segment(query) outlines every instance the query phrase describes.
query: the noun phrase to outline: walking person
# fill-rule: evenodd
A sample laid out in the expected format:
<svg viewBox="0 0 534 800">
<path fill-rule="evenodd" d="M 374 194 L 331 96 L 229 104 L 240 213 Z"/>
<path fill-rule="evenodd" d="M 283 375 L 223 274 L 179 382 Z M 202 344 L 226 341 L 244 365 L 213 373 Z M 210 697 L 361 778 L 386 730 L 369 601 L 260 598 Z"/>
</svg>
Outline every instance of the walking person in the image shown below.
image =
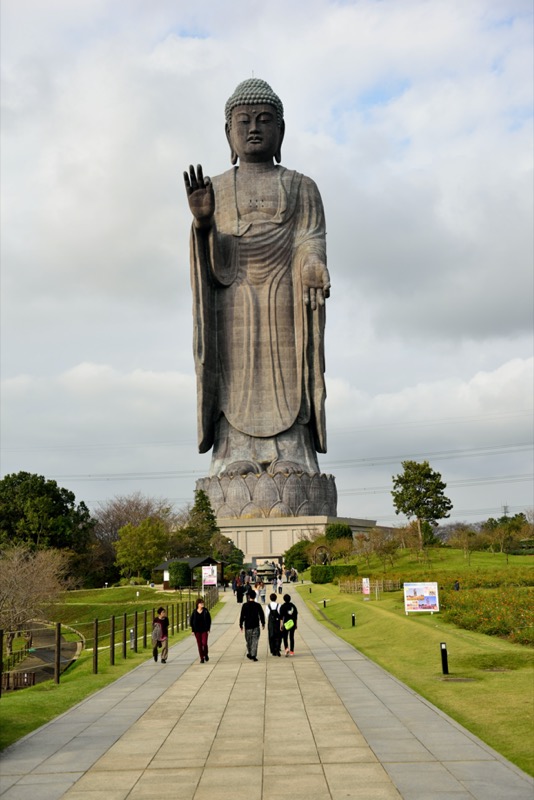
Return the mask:
<svg viewBox="0 0 534 800">
<path fill-rule="evenodd" d="M 203 598 L 199 597 L 196 602 L 196 608 L 192 613 L 190 619 L 190 625 L 192 632 L 196 639 L 200 658 L 200 663 L 209 662 L 208 647 L 208 638 L 211 626 L 211 616 L 209 612 L 205 607 Z"/>
<path fill-rule="evenodd" d="M 294 636 L 297 625 L 298 611 L 296 607 L 291 601 L 291 597 L 288 593 L 283 596 L 284 602 L 280 607 L 280 626 L 284 644 L 285 653 L 286 657 L 290 656 L 294 656 Z"/>
<path fill-rule="evenodd" d="M 158 648 L 161 647 L 161 663 L 165 664 L 167 659 L 168 651 L 168 634 L 169 622 L 166 611 L 164 607 L 161 607 L 156 610 L 158 616 L 154 618 L 153 623 L 152 639 L 153 649 L 153 658 L 156 663 L 158 660 Z"/>
<path fill-rule="evenodd" d="M 269 647 L 271 655 L 281 657 L 281 640 L 282 637 L 280 623 L 280 606 L 277 601 L 277 596 L 275 592 L 270 595 L 270 601 L 267 606 L 267 624 Z"/>
<path fill-rule="evenodd" d="M 260 603 L 255 602 L 256 596 L 256 592 L 252 589 L 247 594 L 247 601 L 243 606 L 241 610 L 239 624 L 241 632 L 244 628 L 245 639 L 247 648 L 247 658 L 256 662 L 258 661 L 257 652 L 260 634 L 260 623 L 263 630 L 265 629 L 265 615 L 262 607 Z"/>
<path fill-rule="evenodd" d="M 239 579 L 236 586 L 235 594 L 236 596 L 236 600 L 238 604 L 242 604 L 245 591 L 245 588 Z"/>
<path fill-rule="evenodd" d="M 277 584 L 278 594 L 280 594 L 281 595 L 283 591 L 283 581 L 282 576 L 280 573 L 277 579 Z"/>
</svg>

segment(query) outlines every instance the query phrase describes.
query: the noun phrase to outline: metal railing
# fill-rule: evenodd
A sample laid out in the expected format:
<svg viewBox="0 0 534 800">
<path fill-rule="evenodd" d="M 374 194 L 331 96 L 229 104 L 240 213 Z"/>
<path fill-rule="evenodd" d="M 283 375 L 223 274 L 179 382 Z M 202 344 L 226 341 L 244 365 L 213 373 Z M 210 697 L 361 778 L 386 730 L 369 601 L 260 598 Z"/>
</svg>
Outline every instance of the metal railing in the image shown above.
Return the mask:
<svg viewBox="0 0 534 800">
<path fill-rule="evenodd" d="M 69 626 L 59 623 L 35 623 L 30 627 L 15 632 L 17 637 L 23 635 L 33 642 L 31 647 L 27 644 L 8 656 L 4 656 L 4 644 L 7 632 L 0 630 L 0 692 L 28 687 L 40 681 L 53 679 L 59 685 L 61 674 L 83 650 L 92 651 L 93 665 L 93 674 L 97 674 L 102 657 L 111 666 L 115 665 L 117 658 L 127 659 L 129 651 L 136 653 L 141 650 L 152 649 L 151 637 L 153 621 L 156 615 L 156 607 L 150 610 L 146 609 L 103 619 L 96 618 L 91 622 Z M 189 628 L 191 615 L 197 601 L 190 596 L 183 601 L 165 605 L 169 622 L 169 637 Z M 205 587 L 204 598 L 206 607 L 209 611 L 217 603 L 219 596 L 218 587 Z"/>
</svg>

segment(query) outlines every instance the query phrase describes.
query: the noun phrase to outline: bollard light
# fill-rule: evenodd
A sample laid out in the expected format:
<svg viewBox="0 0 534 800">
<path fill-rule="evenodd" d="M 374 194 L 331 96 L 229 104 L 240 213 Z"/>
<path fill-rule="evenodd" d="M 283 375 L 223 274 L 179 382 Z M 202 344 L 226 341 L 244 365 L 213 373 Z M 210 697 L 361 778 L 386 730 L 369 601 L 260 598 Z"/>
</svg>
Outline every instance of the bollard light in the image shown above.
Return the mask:
<svg viewBox="0 0 534 800">
<path fill-rule="evenodd" d="M 445 676 L 449 674 L 448 663 L 448 656 L 446 643 L 442 642 L 440 645 L 441 658 L 442 666 L 442 672 Z"/>
<path fill-rule="evenodd" d="M 355 613 L 352 613 L 352 627 L 355 627 L 356 622 L 356 618 Z"/>
<path fill-rule="evenodd" d="M 132 627 L 130 630 L 130 649 L 133 650 L 134 650 L 135 645 L 134 634 L 134 630 Z"/>
</svg>

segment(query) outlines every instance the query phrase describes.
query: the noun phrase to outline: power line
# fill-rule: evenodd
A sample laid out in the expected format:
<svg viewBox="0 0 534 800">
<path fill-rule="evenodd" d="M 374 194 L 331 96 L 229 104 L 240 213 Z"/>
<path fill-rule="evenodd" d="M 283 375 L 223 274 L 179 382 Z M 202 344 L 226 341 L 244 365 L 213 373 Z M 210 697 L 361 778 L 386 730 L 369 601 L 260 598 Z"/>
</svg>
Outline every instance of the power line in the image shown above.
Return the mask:
<svg viewBox="0 0 534 800">
<path fill-rule="evenodd" d="M 534 474 L 530 474 L 490 477 L 481 479 L 475 478 L 462 479 L 447 482 L 447 488 L 458 488 L 472 486 L 477 486 L 495 484 L 516 483 L 534 480 Z M 382 494 L 391 492 L 391 485 L 385 486 L 363 487 L 359 489 L 338 490 L 338 495 L 349 496 L 372 494 Z"/>
<path fill-rule="evenodd" d="M 397 464 L 405 460 L 421 458 L 427 459 L 429 458 L 445 460 L 481 456 L 487 457 L 495 455 L 527 451 L 533 449 L 533 443 L 525 443 L 523 444 L 515 444 L 479 447 L 480 448 L 461 448 L 453 450 L 440 450 L 421 453 L 411 453 L 392 456 L 385 456 L 365 457 L 357 459 L 343 460 L 332 462 L 324 462 L 323 466 L 332 469 L 361 466 L 373 466 L 391 464 Z"/>
<path fill-rule="evenodd" d="M 492 414 L 430 419 L 428 420 L 407 420 L 400 422 L 389 422 L 365 425 L 353 428 L 333 429 L 331 425 L 329 427 L 329 436 L 343 435 L 377 429 L 401 427 L 423 427 L 459 424 L 470 424 L 492 420 L 514 418 L 527 416 L 530 420 L 534 415 L 534 410 L 531 409 L 514 412 L 498 413 Z"/>
<path fill-rule="evenodd" d="M 358 427 L 336 429 L 330 426 L 329 433 L 331 437 L 371 430 L 400 427 L 422 427 L 461 424 L 471 424 L 475 422 L 483 422 L 487 420 L 507 419 L 527 416 L 531 419 L 534 414 L 532 409 L 513 412 L 431 419 L 427 420 L 407 420 L 400 422 L 390 422 L 366 425 Z M 3 452 L 19 452 L 75 450 L 102 450 L 171 447 L 195 446 L 194 439 L 170 440 L 147 442 L 105 442 L 97 443 L 91 442 L 64 444 L 53 442 L 49 444 L 33 445 L 5 445 L 0 448 Z"/>
<path fill-rule="evenodd" d="M 497 506 L 473 509 L 452 510 L 450 516 L 444 520 L 445 524 L 453 518 L 472 516 L 486 517 L 495 515 L 502 516 L 502 505 Z M 397 516 L 393 515 L 391 516 L 381 516 L 380 518 L 381 522 L 392 522 L 396 521 L 402 524 L 402 520 L 405 519 L 402 515 Z M 508 506 L 508 511 L 520 512 L 526 509 L 528 505 L 524 504 L 522 505 L 516 505 Z"/>
</svg>

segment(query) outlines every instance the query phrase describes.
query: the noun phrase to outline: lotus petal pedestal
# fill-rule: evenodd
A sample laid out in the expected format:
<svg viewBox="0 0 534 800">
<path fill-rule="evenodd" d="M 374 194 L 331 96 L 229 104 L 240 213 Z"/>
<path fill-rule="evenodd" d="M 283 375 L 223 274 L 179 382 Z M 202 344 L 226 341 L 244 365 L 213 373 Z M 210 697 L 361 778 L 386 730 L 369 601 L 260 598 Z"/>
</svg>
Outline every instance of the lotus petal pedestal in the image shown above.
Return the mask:
<svg viewBox="0 0 534 800">
<path fill-rule="evenodd" d="M 208 496 L 215 515 L 218 519 L 233 518 L 270 518 L 277 517 L 320 516 L 337 517 L 337 493 L 334 476 L 320 473 L 311 474 L 303 473 L 281 473 L 271 474 L 263 472 L 259 474 L 250 473 L 243 475 L 201 478 L 197 481 L 196 488 L 204 491 Z"/>
</svg>

